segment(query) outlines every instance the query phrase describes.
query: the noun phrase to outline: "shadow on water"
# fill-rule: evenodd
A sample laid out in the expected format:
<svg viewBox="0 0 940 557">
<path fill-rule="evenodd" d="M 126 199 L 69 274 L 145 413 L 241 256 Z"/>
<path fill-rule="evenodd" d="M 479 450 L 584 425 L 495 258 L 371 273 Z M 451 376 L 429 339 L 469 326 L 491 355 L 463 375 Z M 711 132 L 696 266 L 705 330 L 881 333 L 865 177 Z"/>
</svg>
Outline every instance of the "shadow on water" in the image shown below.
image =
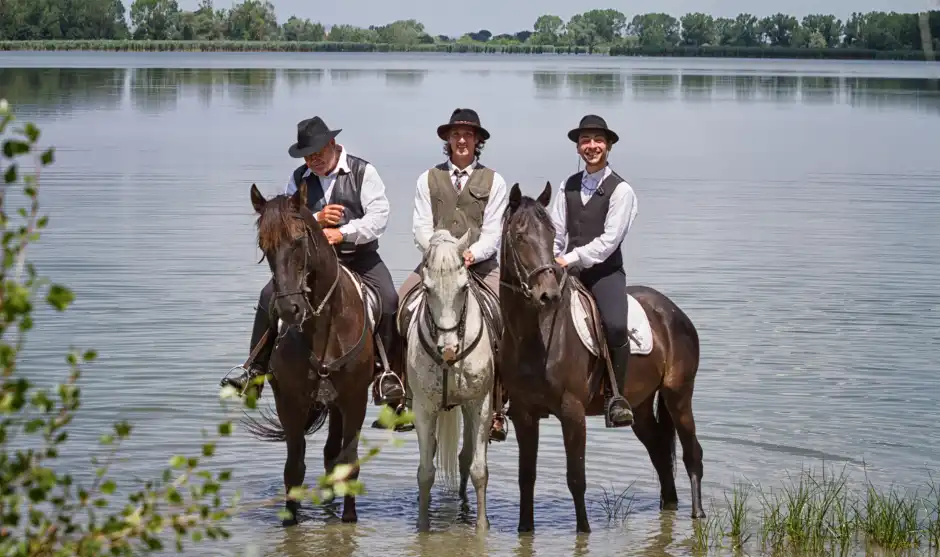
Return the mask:
<svg viewBox="0 0 940 557">
<path fill-rule="evenodd" d="M 89 69 L 29 68 L 0 69 L 0 97 L 6 98 L 11 104 L 22 106 L 25 111 L 35 110 L 41 114 L 63 114 L 75 111 L 94 110 L 111 110 L 120 108 L 122 102 L 125 78 L 129 70 L 123 68 Z"/>
</svg>

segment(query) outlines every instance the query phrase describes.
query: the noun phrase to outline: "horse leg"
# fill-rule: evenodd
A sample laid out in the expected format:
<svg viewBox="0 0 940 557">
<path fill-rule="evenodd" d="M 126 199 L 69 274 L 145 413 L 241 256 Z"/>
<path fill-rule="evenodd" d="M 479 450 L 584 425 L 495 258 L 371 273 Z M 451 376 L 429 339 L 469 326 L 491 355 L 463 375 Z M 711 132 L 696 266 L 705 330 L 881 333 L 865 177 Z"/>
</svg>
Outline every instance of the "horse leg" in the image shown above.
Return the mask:
<svg viewBox="0 0 940 557">
<path fill-rule="evenodd" d="M 365 416 L 368 402 L 368 394 L 365 388 L 361 393 L 357 393 L 352 397 L 351 402 L 342 411 L 343 448 L 337 462 L 350 465 L 352 469 L 346 480 L 351 481 L 357 481 L 361 470 L 358 461 L 358 454 L 359 436 Z M 344 498 L 343 511 L 341 521 L 347 523 L 354 523 L 358 521 L 355 496 L 347 493 Z"/>
<path fill-rule="evenodd" d="M 518 460 L 519 464 L 518 481 L 520 492 L 520 504 L 518 532 L 530 532 L 534 530 L 534 488 L 536 476 L 539 436 L 539 424 L 538 417 L 526 409 L 521 408 L 518 404 L 510 404 L 509 414 L 515 429 L 518 448 Z"/>
<path fill-rule="evenodd" d="M 326 473 L 328 474 L 332 472 L 337 462 L 337 459 L 342 451 L 343 431 L 343 415 L 337 406 L 331 406 L 329 412 L 329 429 L 327 439 L 323 449 L 324 467 Z"/>
<path fill-rule="evenodd" d="M 464 506 L 468 504 L 467 487 L 470 477 L 470 471 L 475 449 L 475 431 L 472 427 L 474 411 L 467 404 L 461 407 L 464 416 L 463 443 L 461 450 L 458 457 L 459 463 L 460 476 L 459 495 Z"/>
<path fill-rule="evenodd" d="M 671 416 L 665 407 L 660 407 L 658 423 L 654 414 L 654 405 L 655 395 L 651 395 L 648 399 L 634 409 L 635 419 L 633 429 L 635 434 L 648 451 L 653 466 L 657 473 L 661 488 L 660 510 L 676 510 L 678 505 L 674 474 L 675 429 Z"/>
<path fill-rule="evenodd" d="M 463 406 L 465 422 L 464 428 L 465 434 L 465 447 L 469 436 L 471 450 L 470 454 L 469 473 L 472 480 L 477 500 L 477 522 L 476 526 L 478 534 L 484 532 L 489 528 L 489 522 L 486 511 L 486 492 L 488 481 L 488 473 L 487 456 L 490 428 L 492 417 L 492 403 L 491 394 L 489 390 L 486 395 L 480 400 L 469 402 Z"/>
<path fill-rule="evenodd" d="M 683 448 L 683 460 L 690 480 L 692 499 L 692 518 L 704 518 L 705 514 L 702 506 L 701 489 L 701 480 L 703 476 L 703 451 L 696 434 L 696 428 L 692 408 L 692 390 L 690 386 L 683 386 L 680 390 L 664 389 L 660 392 L 668 411 L 672 416 L 678 436 Z"/>
<path fill-rule="evenodd" d="M 586 427 L 584 405 L 569 393 L 564 393 L 562 400 L 560 417 L 567 460 L 567 481 L 569 489 L 574 501 L 578 533 L 590 533 L 591 529 L 588 521 L 585 503 L 586 480 L 585 473 Z"/>
<path fill-rule="evenodd" d="M 416 395 L 413 399 L 413 407 L 415 430 L 417 435 L 420 455 L 420 460 L 417 475 L 419 490 L 419 504 L 418 527 L 422 532 L 430 529 L 429 510 L 431 490 L 433 485 L 436 472 L 434 461 L 437 445 L 436 433 L 437 427 L 437 410 L 430 405 L 423 393 L 415 393 Z"/>
<path fill-rule="evenodd" d="M 284 526 L 297 525 L 297 515 L 301 502 L 288 497 L 292 488 L 302 486 L 305 475 L 305 452 L 306 444 L 302 427 L 285 428 L 287 451 L 284 472 L 285 491 L 288 496 L 285 506 L 292 516 L 282 522 Z"/>
</svg>

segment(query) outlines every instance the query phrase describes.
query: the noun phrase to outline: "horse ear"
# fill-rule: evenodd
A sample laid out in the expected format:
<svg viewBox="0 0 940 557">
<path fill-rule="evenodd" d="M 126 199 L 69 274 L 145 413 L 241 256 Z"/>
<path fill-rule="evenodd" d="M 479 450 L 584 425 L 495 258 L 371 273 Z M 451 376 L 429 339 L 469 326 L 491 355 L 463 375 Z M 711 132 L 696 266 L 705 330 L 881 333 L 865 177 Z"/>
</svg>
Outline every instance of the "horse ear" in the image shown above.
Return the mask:
<svg viewBox="0 0 940 557">
<path fill-rule="evenodd" d="M 459 253 L 463 253 L 468 248 L 470 235 L 469 234 L 469 229 L 459 238 L 457 246 Z"/>
<path fill-rule="evenodd" d="M 292 201 L 299 207 L 303 207 L 307 205 L 307 184 L 306 180 L 301 180 L 300 184 L 296 184 L 296 190 L 292 197 Z"/>
<path fill-rule="evenodd" d="M 518 208 L 521 203 L 522 197 L 522 192 L 517 181 L 512 187 L 510 192 L 508 205 L 513 212 Z"/>
<path fill-rule="evenodd" d="M 551 190 L 552 190 L 550 181 L 547 181 L 544 189 L 537 199 L 543 206 L 547 207 L 551 198 Z"/>
<path fill-rule="evenodd" d="M 257 213 L 261 213 L 266 203 L 265 199 L 255 184 L 253 183 L 250 190 L 250 196 L 253 207 Z"/>
</svg>

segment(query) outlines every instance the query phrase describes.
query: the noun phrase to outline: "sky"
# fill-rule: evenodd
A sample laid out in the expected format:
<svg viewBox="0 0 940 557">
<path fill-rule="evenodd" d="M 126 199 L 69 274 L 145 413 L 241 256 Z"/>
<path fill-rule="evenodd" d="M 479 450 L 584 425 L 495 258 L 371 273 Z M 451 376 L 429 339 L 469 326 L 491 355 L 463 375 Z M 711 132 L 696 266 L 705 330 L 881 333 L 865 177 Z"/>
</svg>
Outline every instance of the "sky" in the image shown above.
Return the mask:
<svg viewBox="0 0 940 557">
<path fill-rule="evenodd" d="M 313 0 L 272 0 L 281 23 L 292 14 L 328 25 L 345 23 L 359 26 L 380 25 L 399 19 L 416 19 L 422 22 L 428 34 L 458 36 L 464 33 L 486 29 L 496 34 L 530 30 L 538 16 L 547 13 L 558 15 L 567 21 L 572 15 L 593 9 L 617 8 L 630 18 L 637 13 L 664 12 L 679 17 L 685 13 L 699 11 L 719 17 L 732 17 L 744 11 L 760 17 L 779 12 L 791 14 L 799 19 L 809 13 L 831 13 L 845 20 L 852 12 L 884 11 L 915 12 L 930 8 L 940 10 L 940 0 L 644 0 L 635 0 L 629 3 L 592 0 L 577 2 L 561 0 L 475 0 L 459 2 L 442 2 L 438 0 L 334 0 L 329 2 Z M 200 0 L 178 0 L 180 7 L 186 10 L 195 9 Z M 213 0 L 216 8 L 231 7 L 231 0 Z M 129 5 L 133 0 L 124 0 Z"/>
</svg>

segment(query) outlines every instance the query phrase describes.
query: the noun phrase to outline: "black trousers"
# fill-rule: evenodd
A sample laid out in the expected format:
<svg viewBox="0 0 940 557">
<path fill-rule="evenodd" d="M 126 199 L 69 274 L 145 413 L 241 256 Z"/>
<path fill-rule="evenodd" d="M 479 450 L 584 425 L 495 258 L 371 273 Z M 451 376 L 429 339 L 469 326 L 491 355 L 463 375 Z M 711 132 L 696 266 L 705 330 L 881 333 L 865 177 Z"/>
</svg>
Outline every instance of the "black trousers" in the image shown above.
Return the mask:
<svg viewBox="0 0 940 557">
<path fill-rule="evenodd" d="M 386 351 L 393 349 L 397 340 L 397 331 L 394 325 L 399 299 L 390 272 L 377 252 L 367 252 L 353 256 L 340 256 L 341 262 L 358 274 L 367 282 L 378 290 L 381 298 L 381 319 L 377 329 Z M 267 330 L 273 326 L 268 317 L 274 294 L 273 278 L 265 286 L 260 294 L 249 349 L 253 349 Z M 256 362 L 266 368 L 273 344 L 269 344 L 258 355 Z"/>
<path fill-rule="evenodd" d="M 595 298 L 604 328 L 608 348 L 613 349 L 624 346 L 629 341 L 627 320 L 628 303 L 625 278 L 625 272 L 622 268 L 606 269 L 598 269 L 588 268 L 581 271 L 579 275 L 580 279 Z"/>
</svg>

